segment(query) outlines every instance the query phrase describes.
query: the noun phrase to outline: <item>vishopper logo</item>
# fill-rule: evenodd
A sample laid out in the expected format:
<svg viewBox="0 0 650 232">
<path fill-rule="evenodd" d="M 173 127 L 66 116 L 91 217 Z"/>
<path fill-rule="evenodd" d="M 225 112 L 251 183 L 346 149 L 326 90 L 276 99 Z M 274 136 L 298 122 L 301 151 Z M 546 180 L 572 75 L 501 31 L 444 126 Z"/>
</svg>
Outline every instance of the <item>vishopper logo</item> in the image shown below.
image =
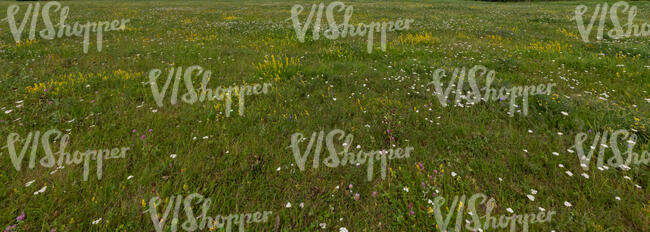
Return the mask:
<svg viewBox="0 0 650 232">
<path fill-rule="evenodd" d="M 180 81 L 182 78 L 187 92 L 180 97 L 182 101 L 189 104 L 194 104 L 197 100 L 201 102 L 218 100 L 220 101 L 225 99 L 226 117 L 230 116 L 233 94 L 238 95 L 239 115 L 243 117 L 245 108 L 245 96 L 250 95 L 258 95 L 267 93 L 272 84 L 270 83 L 247 85 L 224 87 L 217 87 L 215 90 L 207 88 L 208 83 L 211 77 L 211 70 L 202 70 L 204 69 L 196 64 L 187 68 L 183 74 L 183 67 L 170 68 L 167 79 L 161 89 L 158 87 L 157 80 L 163 72 L 159 69 L 152 69 L 149 73 L 149 81 L 154 99 L 159 107 L 163 107 L 163 100 L 173 77 L 174 80 L 170 101 L 173 106 L 178 102 L 178 96 Z M 200 94 L 194 89 L 192 81 L 192 75 L 202 75 Z"/>
<path fill-rule="evenodd" d="M 557 85 L 553 83 L 527 86 L 516 86 L 511 88 L 501 87 L 498 91 L 491 87 L 496 75 L 494 70 L 488 70 L 485 66 L 477 65 L 469 69 L 464 67 L 460 68 L 455 68 L 450 77 L 449 83 L 445 89 L 440 79 L 447 77 L 447 72 L 443 69 L 435 69 L 433 76 L 433 80 L 427 85 L 434 85 L 435 89 L 435 94 L 443 107 L 446 107 L 450 101 L 449 96 L 455 86 L 456 86 L 454 103 L 451 105 L 464 107 L 461 101 L 465 100 L 471 105 L 484 101 L 504 101 L 510 99 L 509 116 L 514 117 L 515 107 L 519 107 L 516 103 L 517 97 L 522 97 L 522 107 L 518 111 L 524 115 L 528 115 L 528 101 L 529 95 L 540 95 L 544 94 L 549 95 L 553 86 Z M 476 82 L 476 77 L 486 75 L 486 86 L 481 89 Z M 471 90 L 465 96 L 463 87 L 466 77 Z M 481 92 L 482 90 L 486 92 L 483 95 Z M 457 84 L 453 83 L 457 80 Z"/>
<path fill-rule="evenodd" d="M 585 42 L 589 42 L 589 38 L 595 22 L 599 19 L 596 40 L 602 40 L 605 29 L 605 25 L 608 12 L 609 14 L 614 28 L 608 31 L 607 34 L 611 39 L 620 39 L 635 36 L 637 37 L 650 35 L 650 24 L 644 22 L 642 25 L 634 24 L 634 19 L 637 14 L 637 6 L 631 6 L 626 2 L 621 1 L 614 3 L 608 10 L 608 3 L 597 4 L 592 16 L 589 20 L 589 23 L 586 27 L 583 16 L 589 8 L 585 5 L 580 5 L 576 7 L 574 20 L 576 21 L 581 38 Z M 627 24 L 621 24 L 618 15 L 619 10 L 622 14 L 627 14 Z"/>
<path fill-rule="evenodd" d="M 41 131 L 29 132 L 18 155 L 15 143 L 21 140 L 20 134 L 16 133 L 9 134 L 7 138 L 7 148 L 13 165 L 16 170 L 20 171 L 22 167 L 22 162 L 27 152 L 31 149 L 28 168 L 33 169 L 36 164 L 39 140 L 45 155 L 39 161 L 40 165 L 47 168 L 52 168 L 56 164 L 59 170 L 64 164 L 69 165 L 78 165 L 82 163 L 84 168 L 83 173 L 83 180 L 87 181 L 89 174 L 91 160 L 95 160 L 97 165 L 97 179 L 102 180 L 103 164 L 104 160 L 112 159 L 125 158 L 126 153 L 130 148 L 128 147 L 105 149 L 88 150 L 84 152 L 76 150 L 71 153 L 65 151 L 69 143 L 69 134 L 62 134 L 62 132 L 56 129 L 50 129 L 41 135 Z M 60 140 L 59 152 L 53 152 L 51 146 L 51 140 Z M 58 162 L 55 157 L 55 153 L 59 155 Z"/>
<path fill-rule="evenodd" d="M 83 52 L 87 53 L 89 48 L 91 31 L 96 33 L 97 49 L 100 53 L 102 49 L 103 32 L 125 30 L 125 24 L 131 20 L 129 19 L 114 20 L 111 22 L 106 21 L 94 22 L 87 22 L 84 24 L 74 23 L 74 27 L 65 23 L 69 12 L 69 7 L 63 7 L 59 2 L 53 1 L 45 4 L 41 10 L 40 3 L 29 4 L 19 25 L 17 25 L 16 16 L 20 10 L 20 6 L 15 4 L 11 5 L 7 8 L 7 16 L 4 20 L 8 22 L 11 32 L 16 43 L 22 43 L 22 35 L 26 25 L 31 17 L 30 31 L 27 39 L 31 41 L 35 40 L 36 36 L 36 28 L 38 21 L 39 13 L 41 14 L 45 28 L 39 31 L 38 35 L 43 39 L 47 40 L 51 40 L 55 38 L 69 37 L 71 36 L 84 37 L 83 44 Z M 51 22 L 50 15 L 54 12 L 59 12 L 59 21 L 56 25 Z M 55 27 L 59 27 L 57 31 Z"/>
<path fill-rule="evenodd" d="M 637 142 L 637 135 L 623 129 L 612 132 L 611 137 L 607 131 L 595 133 L 594 137 L 589 147 L 587 155 L 585 155 L 585 150 L 584 145 L 590 134 L 582 132 L 578 133 L 575 138 L 575 145 L 571 147 L 577 153 L 580 163 L 580 165 L 584 171 L 588 171 L 591 160 L 595 151 L 598 150 L 596 166 L 601 171 L 609 167 L 603 165 L 606 158 L 606 151 L 611 148 L 613 155 L 607 161 L 608 166 L 614 167 L 618 167 L 625 170 L 629 170 L 631 164 L 639 165 L 643 164 L 647 165 L 650 164 L 650 154 L 647 150 L 639 153 L 634 152 L 634 148 Z M 627 145 L 627 150 L 623 153 L 619 147 L 619 141 L 624 141 Z M 623 154 L 626 155 L 627 159 L 624 158 Z"/>
<path fill-rule="evenodd" d="M 464 231 L 463 227 L 465 212 L 466 208 L 471 218 L 471 222 L 465 222 L 465 228 L 469 231 L 489 231 L 490 228 L 497 229 L 505 229 L 509 227 L 511 232 L 517 231 L 517 224 L 521 225 L 521 231 L 527 232 L 529 229 L 529 223 L 535 223 L 550 222 L 552 215 L 556 213 L 555 211 L 542 211 L 537 214 L 532 213 L 520 215 L 518 214 L 513 214 L 509 216 L 501 215 L 497 218 L 492 212 L 496 206 L 494 198 L 487 198 L 486 194 L 478 193 L 473 195 L 468 200 L 466 195 L 459 196 L 455 196 L 450 206 L 446 206 L 446 199 L 441 196 L 436 197 L 433 202 L 429 201 L 433 206 L 434 217 L 440 231 L 447 232 L 454 213 L 456 213 L 456 217 L 454 231 Z M 480 204 L 485 204 L 486 211 L 485 216 L 481 217 L 477 209 Z M 447 208 L 449 211 L 446 216 L 442 213 L 441 208 Z M 483 223 L 482 218 L 485 220 Z"/>
<path fill-rule="evenodd" d="M 197 193 L 193 193 L 185 197 L 181 195 L 170 197 L 169 201 L 165 200 L 166 205 L 161 219 L 156 208 L 163 203 L 159 197 L 152 197 L 149 201 L 149 214 L 154 225 L 155 231 L 160 232 L 166 231 L 165 226 L 169 220 L 169 216 L 173 206 L 174 210 L 170 225 L 169 230 L 174 232 L 178 230 L 180 208 L 182 204 L 187 219 L 181 224 L 181 228 L 186 231 L 192 231 L 208 229 L 211 231 L 218 229 L 225 229 L 226 232 L 231 232 L 233 228 L 238 225 L 238 232 L 245 232 L 245 224 L 256 223 L 266 223 L 273 211 L 268 211 L 242 214 L 218 215 L 214 217 L 207 216 L 210 206 L 212 202 L 210 198 L 206 198 L 202 195 Z M 192 208 L 195 200 L 196 204 L 200 204 L 201 213 L 197 218 Z"/>
<path fill-rule="evenodd" d="M 366 152 L 362 150 L 360 144 L 355 147 L 360 150 L 356 154 L 353 152 L 349 152 L 353 142 L 354 136 L 350 134 L 345 135 L 345 131 L 338 129 L 334 129 L 328 133 L 326 137 L 324 131 L 317 132 L 313 132 L 310 140 L 306 148 L 301 155 L 300 143 L 306 139 L 302 133 L 294 133 L 291 138 L 291 147 L 297 165 L 301 171 L 305 171 L 305 164 L 309 155 L 313 150 L 313 161 L 312 168 L 317 169 L 320 164 L 320 157 L 324 138 L 325 138 L 327 149 L 330 155 L 322 161 L 327 167 L 334 168 L 339 166 L 352 165 L 360 166 L 367 163 L 367 178 L 369 182 L 373 179 L 374 171 L 374 162 L 380 162 L 380 170 L 382 179 L 386 179 L 387 159 L 398 159 L 409 158 L 411 152 L 415 149 L 409 146 L 404 149 L 400 148 L 394 149 L 385 149 Z M 334 140 L 338 136 L 338 140 L 345 139 L 342 145 L 343 151 L 337 152 Z M 341 159 L 338 158 L 341 154 Z"/>
<path fill-rule="evenodd" d="M 353 11 L 353 6 L 346 6 L 343 2 L 336 1 L 327 5 L 325 13 L 329 28 L 323 31 L 323 35 L 328 39 L 332 40 L 340 38 L 360 36 L 367 36 L 367 52 L 371 54 L 373 47 L 375 32 L 380 32 L 380 43 L 382 51 L 386 51 L 386 31 L 390 32 L 404 30 L 408 30 L 413 19 L 400 20 L 384 22 L 380 23 L 376 22 L 372 22 L 369 24 L 359 23 L 357 27 L 353 25 L 349 24 Z M 307 18 L 305 23 L 301 23 L 298 17 L 305 8 L 301 5 L 294 5 L 291 10 L 291 18 L 297 38 L 301 43 L 304 43 L 306 33 L 313 20 L 312 36 L 313 40 L 318 40 L 320 36 L 322 16 L 325 9 L 324 3 L 312 5 L 311 10 Z M 335 22 L 334 11 L 342 12 L 345 9 L 343 24 L 339 25 Z"/>
</svg>

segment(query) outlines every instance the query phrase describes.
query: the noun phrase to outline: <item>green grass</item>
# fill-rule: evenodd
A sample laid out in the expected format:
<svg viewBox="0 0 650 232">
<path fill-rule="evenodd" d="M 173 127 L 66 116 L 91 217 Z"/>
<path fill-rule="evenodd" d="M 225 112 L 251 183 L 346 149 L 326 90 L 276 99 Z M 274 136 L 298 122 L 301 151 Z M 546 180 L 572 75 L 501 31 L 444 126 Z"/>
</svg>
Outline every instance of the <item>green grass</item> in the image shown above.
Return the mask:
<svg viewBox="0 0 650 232">
<path fill-rule="evenodd" d="M 449 202 L 455 195 L 483 193 L 497 200 L 496 214 L 507 214 L 506 207 L 518 213 L 536 213 L 539 207 L 558 212 L 549 223 L 532 224 L 532 231 L 650 231 L 650 178 L 648 165 L 634 166 L 627 173 L 618 169 L 601 172 L 592 166 L 584 179 L 576 154 L 568 153 L 576 133 L 635 128 L 641 139 L 634 151 L 650 151 L 648 127 L 650 123 L 650 47 L 647 36 L 584 44 L 572 19 L 576 4 L 589 4 L 589 18 L 596 2 L 495 3 L 471 1 L 345 1 L 355 9 L 350 23 L 366 23 L 411 18 L 415 20 L 408 31 L 388 32 L 388 48 L 382 52 L 377 45 L 371 54 L 366 53 L 366 37 L 313 40 L 308 32 L 305 43 L 299 43 L 289 19 L 291 7 L 298 2 L 130 1 L 63 1 L 70 9 L 69 23 L 130 18 L 126 31 L 104 32 L 104 48 L 98 53 L 92 36 L 89 52 L 84 54 L 79 36 L 39 40 L 28 46 L 16 46 L 6 21 L 0 22 L 0 140 L 15 132 L 24 137 L 29 131 L 70 130 L 71 150 L 120 147 L 131 147 L 125 159 L 106 160 L 101 181 L 91 174 L 89 181 L 82 181 L 82 166 L 71 164 L 51 175 L 54 168 L 14 169 L 6 148 L 0 149 L 0 227 L 10 226 L 23 210 L 26 215 L 16 231 L 153 231 L 153 224 L 142 203 L 157 195 L 162 198 L 199 193 L 213 200 L 209 215 L 273 211 L 270 222 L 247 225 L 248 231 L 320 231 L 319 223 L 327 223 L 327 231 L 338 231 L 341 226 L 351 231 L 435 231 L 435 218 L 427 212 L 429 194 L 420 185 L 433 175 L 435 187 Z M 529 116 L 508 117 L 508 104 L 489 101 L 469 108 L 442 107 L 426 86 L 436 68 L 470 67 L 481 64 L 497 72 L 496 87 L 556 83 L 553 96 L 531 96 Z M 356 135 L 354 141 L 366 150 L 412 146 L 416 149 L 410 158 L 391 161 L 388 178 L 381 180 L 377 166 L 373 181 L 366 181 L 366 168 L 346 167 L 298 170 L 289 146 L 292 133 L 328 132 L 337 128 Z M 215 108 L 216 102 L 170 105 L 168 96 L 163 107 L 156 106 L 148 81 L 149 69 L 162 69 L 164 78 L 169 67 L 199 65 L 212 72 L 210 87 L 269 82 L 274 84 L 267 95 L 247 96 L 245 115 L 223 116 L 223 103 Z M 270 55 L 299 59 L 299 63 L 275 71 L 256 68 Z M 638 7 L 637 24 L 650 23 L 650 2 L 629 2 Z M 51 81 L 64 81 L 59 91 L 29 92 L 27 87 Z M 412 43 L 400 43 L 400 37 L 429 34 L 431 38 Z M 2 1 L 0 17 L 5 17 L 9 4 L 21 4 L 20 19 L 27 3 Z M 534 203 L 526 198 L 532 188 L 538 191 Z M 306 9 L 300 18 L 305 19 L 312 2 L 300 2 Z M 44 194 L 32 194 L 47 185 Z M 415 215 L 411 216 L 408 206 L 412 203 Z M 71 74 L 77 82 L 62 78 Z M 353 194 L 360 193 L 360 200 L 354 201 Z M 597 98 L 607 92 L 607 101 Z M 415 166 L 422 161 L 424 172 Z M 96 226 L 90 222 L 103 218 Z"/>
</svg>

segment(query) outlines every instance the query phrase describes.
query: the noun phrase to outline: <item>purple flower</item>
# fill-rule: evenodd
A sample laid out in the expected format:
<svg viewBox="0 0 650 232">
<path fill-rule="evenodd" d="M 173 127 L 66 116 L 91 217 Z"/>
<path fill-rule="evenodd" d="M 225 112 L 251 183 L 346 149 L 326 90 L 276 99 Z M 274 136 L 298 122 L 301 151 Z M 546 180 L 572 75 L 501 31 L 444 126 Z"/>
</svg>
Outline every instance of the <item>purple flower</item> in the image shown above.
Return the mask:
<svg viewBox="0 0 650 232">
<path fill-rule="evenodd" d="M 149 129 L 148 132 L 152 132 L 152 129 Z"/>
<path fill-rule="evenodd" d="M 136 133 L 136 129 L 134 129 L 133 128 L 132 133 Z"/>
<path fill-rule="evenodd" d="M 424 170 L 424 168 L 422 163 L 420 162 L 418 162 L 418 166 L 423 172 Z"/>
<path fill-rule="evenodd" d="M 410 212 L 411 217 L 412 216 L 414 215 L 414 211 L 412 209 Z"/>
<path fill-rule="evenodd" d="M 355 193 L 354 197 L 355 201 L 358 201 L 360 198 L 360 194 L 359 193 Z"/>
<path fill-rule="evenodd" d="M 142 135 L 141 138 L 143 141 L 146 137 L 146 135 Z"/>
<path fill-rule="evenodd" d="M 25 217 L 25 214 L 23 210 L 22 212 L 16 219 L 17 221 L 21 221 L 25 219 L 26 215 Z"/>
<path fill-rule="evenodd" d="M 425 182 L 421 182 L 422 188 L 426 188 Z"/>
<path fill-rule="evenodd" d="M 17 225 L 15 223 L 14 225 L 8 226 L 6 227 L 4 232 L 9 232 L 15 228 L 16 228 Z"/>
</svg>

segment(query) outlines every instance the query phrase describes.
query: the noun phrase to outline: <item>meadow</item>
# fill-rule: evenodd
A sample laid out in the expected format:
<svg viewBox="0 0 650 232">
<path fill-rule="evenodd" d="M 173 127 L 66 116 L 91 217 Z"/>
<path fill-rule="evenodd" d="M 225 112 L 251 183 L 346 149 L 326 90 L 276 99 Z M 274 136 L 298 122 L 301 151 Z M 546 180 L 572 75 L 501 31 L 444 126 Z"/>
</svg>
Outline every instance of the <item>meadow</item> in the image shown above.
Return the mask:
<svg viewBox="0 0 650 232">
<path fill-rule="evenodd" d="M 577 4 L 589 5 L 588 18 L 598 1 L 576 1 L 508 3 L 451 0 L 439 1 L 344 1 L 355 8 L 351 24 L 414 19 L 408 29 L 387 33 L 385 52 L 376 41 L 372 53 L 367 52 L 367 37 L 313 39 L 309 30 L 303 43 L 298 40 L 290 19 L 292 6 L 299 4 L 306 8 L 299 18 L 304 21 L 314 1 L 109 1 L 60 1 L 70 8 L 68 23 L 130 19 L 121 30 L 104 32 L 101 52 L 92 32 L 88 52 L 84 54 L 81 36 L 28 40 L 29 22 L 19 44 L 15 42 L 6 19 L 0 23 L 0 227 L 13 231 L 155 231 L 150 214 L 150 199 L 157 196 L 165 202 L 173 196 L 198 193 L 213 200 L 209 215 L 272 211 L 267 222 L 246 225 L 246 231 L 345 231 L 426 231 L 439 231 L 430 201 L 441 195 L 450 203 L 454 196 L 482 193 L 497 200 L 493 214 L 502 215 L 556 211 L 549 222 L 530 224 L 532 231 L 650 231 L 650 165 L 641 164 L 624 171 L 618 168 L 582 170 L 574 148 L 576 134 L 628 129 L 638 135 L 635 152 L 650 151 L 650 44 L 647 36 L 584 42 L 573 19 Z M 551 94 L 529 96 L 528 115 L 508 115 L 508 103 L 492 101 L 443 107 L 429 85 L 436 69 L 470 68 L 478 64 L 496 72 L 495 87 L 523 86 L 556 83 Z M 412 146 L 410 157 L 388 161 L 385 179 L 377 166 L 370 182 L 365 165 L 311 168 L 311 156 L 307 161 L 307 169 L 300 171 L 290 147 L 292 134 L 303 133 L 308 141 L 311 133 L 339 129 L 355 136 L 353 145 L 366 151 Z M 17 172 L 4 137 L 16 132 L 24 140 L 28 133 L 52 129 L 70 134 L 67 152 L 130 147 L 124 157 L 104 161 L 102 178 L 96 176 L 97 161 L 91 161 L 89 179 L 84 182 L 84 164 L 51 169 L 38 164 L 29 169 L 30 151 Z M 233 97 L 233 112 L 225 116 L 226 101 L 170 102 L 169 91 L 159 107 L 151 92 L 150 70 L 161 69 L 160 87 L 171 68 L 197 66 L 212 72 L 209 88 L 269 83 L 268 93 L 247 96 L 244 114 L 238 114 L 238 101 Z M 638 9 L 636 24 L 650 23 L 650 1 L 631 1 Z M 20 20 L 29 2 L 0 1 L 0 18 L 6 18 L 8 6 L 18 4 Z M 194 89 L 199 89 L 201 76 L 193 76 Z M 52 150 L 58 151 L 60 141 L 52 143 Z M 16 143 L 18 151 L 23 148 L 23 140 Z M 39 144 L 37 157 L 45 155 Z M 179 96 L 187 91 L 181 84 Z M 227 231 L 207 228 L 203 231 Z"/>
</svg>

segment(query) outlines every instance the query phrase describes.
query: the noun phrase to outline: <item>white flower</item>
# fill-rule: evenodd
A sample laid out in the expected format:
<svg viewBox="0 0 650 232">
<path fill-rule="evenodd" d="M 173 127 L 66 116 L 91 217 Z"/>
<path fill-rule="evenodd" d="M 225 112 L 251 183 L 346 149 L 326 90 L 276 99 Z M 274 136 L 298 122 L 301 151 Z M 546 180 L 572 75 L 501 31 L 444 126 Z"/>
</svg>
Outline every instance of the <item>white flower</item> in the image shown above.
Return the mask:
<svg viewBox="0 0 650 232">
<path fill-rule="evenodd" d="M 127 177 L 127 180 L 129 180 L 133 178 L 133 176 L 131 175 Z"/>
<path fill-rule="evenodd" d="M 452 177 L 455 177 L 457 174 L 455 172 L 451 172 Z"/>
<path fill-rule="evenodd" d="M 25 184 L 25 187 L 28 187 L 36 181 L 34 180 L 30 181 Z"/>
<path fill-rule="evenodd" d="M 279 167 L 275 170 L 278 171 L 282 170 L 281 169 L 281 167 Z"/>
<path fill-rule="evenodd" d="M 336 98 L 333 98 L 333 101 L 336 101 Z"/>
<path fill-rule="evenodd" d="M 46 191 L 47 187 L 48 186 L 44 186 L 44 187 L 37 191 L 32 194 L 37 195 Z"/>
<path fill-rule="evenodd" d="M 302 201 L 299 205 L 300 208 L 304 208 L 304 204 Z"/>
<path fill-rule="evenodd" d="M 529 131 L 527 132 L 532 134 L 534 132 L 531 130 L 527 130 Z"/>
<path fill-rule="evenodd" d="M 101 223 L 102 218 L 100 218 L 98 219 L 93 221 L 92 224 L 99 224 L 100 221 Z"/>
<path fill-rule="evenodd" d="M 514 212 L 511 208 L 507 208 L 506 211 L 510 213 L 514 213 Z"/>
<path fill-rule="evenodd" d="M 563 111 L 560 113 L 566 116 L 568 116 L 568 113 Z"/>
<path fill-rule="evenodd" d="M 174 159 L 178 156 L 176 154 L 172 154 L 171 153 L 170 158 Z"/>
<path fill-rule="evenodd" d="M 564 134 L 561 132 L 556 133 L 561 136 Z"/>
<path fill-rule="evenodd" d="M 537 194 L 538 191 L 534 189 L 531 189 L 531 193 L 534 195 Z"/>
<path fill-rule="evenodd" d="M 621 201 L 621 198 L 617 196 L 614 198 L 619 201 Z"/>
<path fill-rule="evenodd" d="M 580 174 L 584 177 L 584 178 L 589 179 L 589 175 L 585 173 Z"/>
<path fill-rule="evenodd" d="M 409 191 L 408 187 L 403 187 L 403 189 L 405 192 L 409 192 Z"/>
<path fill-rule="evenodd" d="M 564 165 L 562 164 L 558 164 L 558 167 L 563 168 L 564 168 Z"/>
<path fill-rule="evenodd" d="M 540 207 L 537 208 L 542 212 L 545 212 L 546 210 L 544 208 Z"/>
<path fill-rule="evenodd" d="M 624 176 L 624 179 L 630 180 L 632 179 L 628 176 Z"/>
<path fill-rule="evenodd" d="M 341 227 L 339 230 L 339 232 L 348 232 L 348 231 L 345 227 Z"/>
<path fill-rule="evenodd" d="M 535 197 L 532 195 L 527 195 L 528 199 L 532 201 L 535 201 Z"/>
<path fill-rule="evenodd" d="M 291 203 L 289 202 L 284 206 L 287 208 L 291 208 Z"/>
<path fill-rule="evenodd" d="M 572 207 L 572 204 L 566 201 L 565 200 L 564 205 L 567 207 Z"/>
<path fill-rule="evenodd" d="M 568 149 L 566 150 L 570 153 L 574 153 L 574 151 L 570 149 Z"/>
<path fill-rule="evenodd" d="M 7 114 L 11 113 L 13 110 L 11 109 L 12 110 L 7 110 L 3 113 Z"/>
<path fill-rule="evenodd" d="M 573 173 L 569 171 L 564 172 L 569 176 L 571 176 L 569 177 L 573 176 Z"/>
<path fill-rule="evenodd" d="M 555 152 L 553 152 L 551 153 L 555 156 L 559 156 L 559 153 Z"/>
<path fill-rule="evenodd" d="M 527 149 L 523 149 L 524 152 L 528 153 Z"/>
<path fill-rule="evenodd" d="M 503 179 L 499 177 L 498 179 L 500 182 L 504 180 Z"/>
<path fill-rule="evenodd" d="M 323 229 L 325 229 L 327 225 L 325 224 L 327 223 L 320 223 L 319 226 Z"/>
</svg>

